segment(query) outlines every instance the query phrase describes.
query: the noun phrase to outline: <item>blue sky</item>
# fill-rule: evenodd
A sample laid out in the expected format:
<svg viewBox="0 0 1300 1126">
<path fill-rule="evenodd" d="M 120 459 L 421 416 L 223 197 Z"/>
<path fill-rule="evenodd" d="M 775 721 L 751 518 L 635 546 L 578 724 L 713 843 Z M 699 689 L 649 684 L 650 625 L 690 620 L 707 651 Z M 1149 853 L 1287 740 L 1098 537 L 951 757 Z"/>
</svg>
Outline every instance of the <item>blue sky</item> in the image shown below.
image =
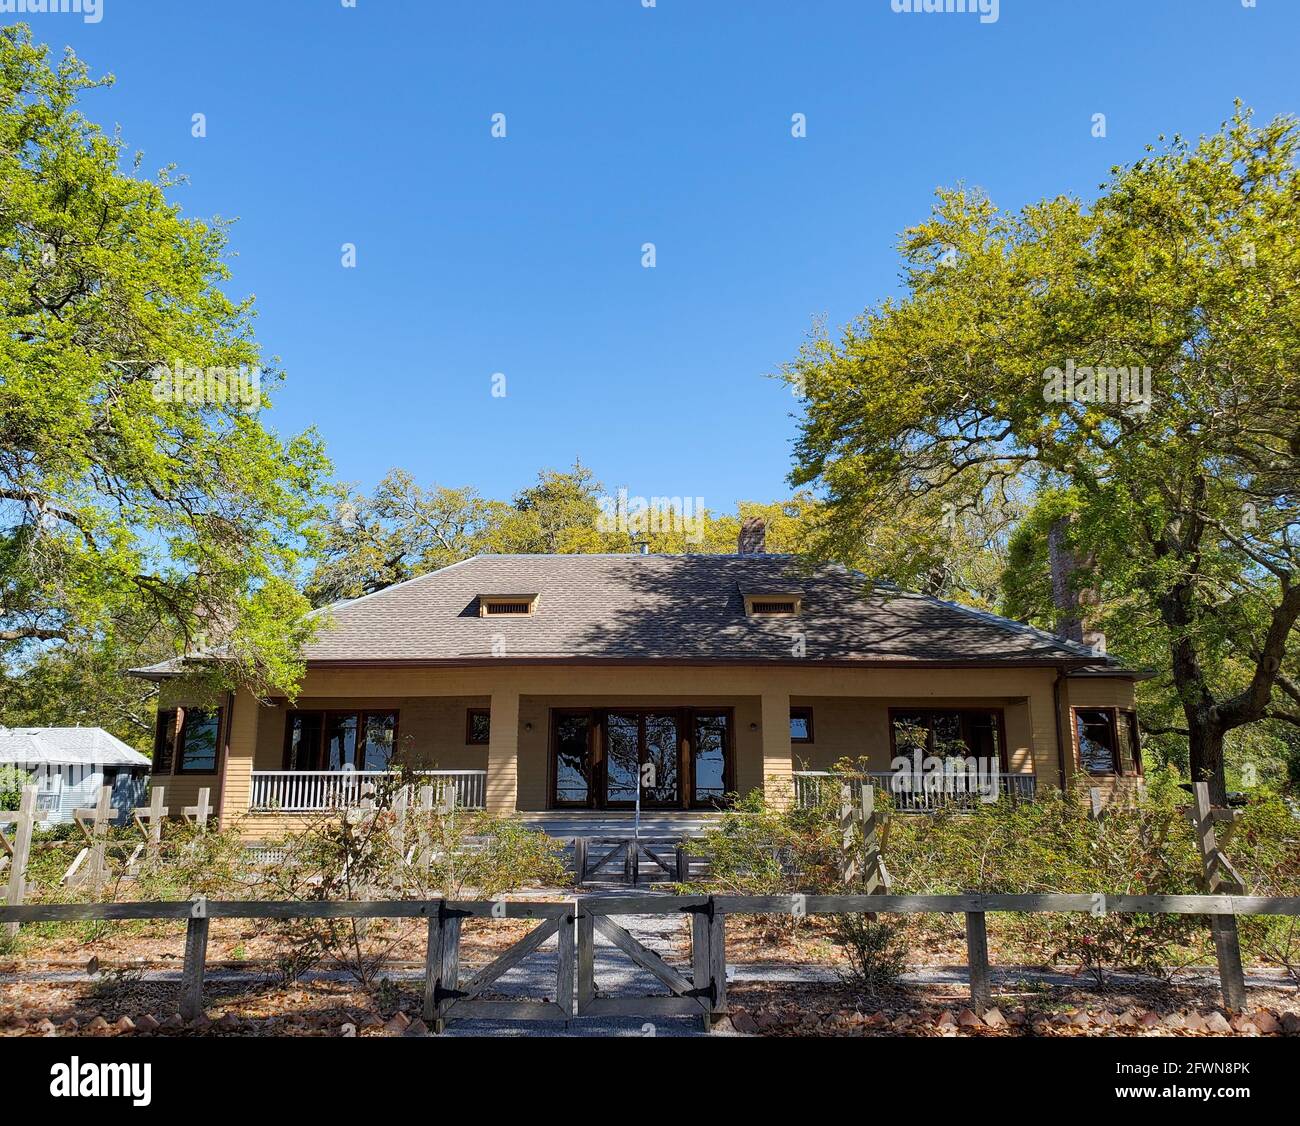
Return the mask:
<svg viewBox="0 0 1300 1126">
<path fill-rule="evenodd" d="M 29 15 L 38 37 L 118 77 L 114 90 L 92 95 L 88 115 L 123 132 L 150 170 L 174 161 L 192 180 L 177 196 L 188 215 L 236 217 L 232 293 L 258 295 L 258 339 L 289 373 L 270 422 L 283 433 L 318 425 L 342 479 L 368 486 L 394 465 L 431 484 L 466 485 L 503 497 L 579 455 L 607 484 L 636 494 L 702 496 L 712 509 L 787 496 L 794 403 L 785 386 L 764 377 L 792 357 L 817 315 L 838 326 L 897 287 L 896 235 L 927 212 L 934 187 L 965 180 L 1007 207 L 1063 192 L 1091 196 L 1113 163 L 1130 161 L 1159 133 L 1213 131 L 1239 96 L 1263 116 L 1300 111 L 1298 0 L 1008 0 L 992 24 L 966 14 L 895 14 L 889 0 L 609 0 L 332 0 L 107 0 L 97 25 L 68 14 Z M 341 268 L 341 244 L 357 245 L 357 268 Z M 791 114 L 806 114 L 807 138 L 791 137 Z M 507 138 L 491 137 L 492 114 L 506 113 Z M 207 138 L 191 137 L 192 114 L 207 115 Z M 1107 114 L 1107 138 L 1091 136 L 1092 114 Z M 657 267 L 642 268 L 643 243 L 656 244 Z M 506 374 L 506 397 L 490 394 L 495 372 Z"/>
</svg>

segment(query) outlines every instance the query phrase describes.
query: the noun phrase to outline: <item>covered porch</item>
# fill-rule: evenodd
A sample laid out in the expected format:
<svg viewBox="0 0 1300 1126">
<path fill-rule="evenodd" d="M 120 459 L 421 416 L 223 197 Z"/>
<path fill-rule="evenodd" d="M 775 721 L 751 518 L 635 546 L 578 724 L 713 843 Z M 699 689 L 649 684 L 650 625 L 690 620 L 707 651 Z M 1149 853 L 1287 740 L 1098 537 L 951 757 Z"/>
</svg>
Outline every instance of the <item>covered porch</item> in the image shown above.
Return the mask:
<svg viewBox="0 0 1300 1126">
<path fill-rule="evenodd" d="M 961 681 L 967 694 L 939 693 L 955 681 L 952 675 L 878 673 L 865 693 L 862 674 L 790 674 L 788 670 L 723 670 L 697 673 L 681 668 L 654 678 L 691 691 L 645 692 L 652 678 L 626 670 L 551 670 L 535 673 L 535 683 L 504 690 L 478 678 L 485 691 L 430 694 L 431 684 L 406 684 L 394 673 L 384 685 L 407 688 L 399 694 L 359 693 L 364 677 L 312 674 L 310 696 L 268 705 L 241 698 L 233 710 L 222 792 L 223 816 L 254 833 L 274 833 L 294 816 L 357 806 L 398 777 L 433 788 L 440 801 L 454 794 L 456 807 L 512 815 L 558 836 L 630 834 L 633 807 L 640 793 L 643 829 L 658 835 L 692 835 L 724 809 L 732 795 L 763 789 L 778 803 L 806 802 L 834 764 L 849 759 L 880 785 L 897 754 L 938 747 L 996 759 L 1000 787 L 1007 796 L 1030 799 L 1040 779 L 1054 780 L 1055 739 L 1049 677 L 1043 674 L 1037 696 L 979 695 L 981 687 L 1005 691 L 1005 683 L 975 671 Z M 800 694 L 764 683 L 779 677 L 817 690 Z M 571 687 L 586 680 L 594 691 L 574 695 Z M 702 694 L 710 681 L 720 690 Z M 571 691 L 545 691 L 551 684 Z"/>
</svg>

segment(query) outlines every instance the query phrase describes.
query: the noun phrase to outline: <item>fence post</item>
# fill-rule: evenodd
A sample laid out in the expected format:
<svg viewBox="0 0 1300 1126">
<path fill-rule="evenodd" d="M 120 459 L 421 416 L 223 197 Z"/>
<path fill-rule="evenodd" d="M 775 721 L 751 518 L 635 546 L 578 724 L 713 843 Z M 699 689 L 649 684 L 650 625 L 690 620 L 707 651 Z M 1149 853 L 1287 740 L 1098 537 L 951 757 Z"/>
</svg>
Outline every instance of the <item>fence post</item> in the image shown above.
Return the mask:
<svg viewBox="0 0 1300 1126">
<path fill-rule="evenodd" d="M 200 897 L 194 903 L 190 917 L 187 923 L 180 1004 L 180 1016 L 187 1021 L 196 1020 L 203 1012 L 203 988 L 209 929 L 205 898 Z"/>
<path fill-rule="evenodd" d="M 575 885 L 580 886 L 584 883 L 586 875 L 587 853 L 587 838 L 575 837 L 573 846 Z"/>
<path fill-rule="evenodd" d="M 22 905 L 26 889 L 26 870 L 29 863 L 33 831 L 35 823 L 38 788 L 34 785 L 23 786 L 13 841 L 5 850 L 11 852 L 10 858 L 11 864 L 5 903 L 10 906 Z M 11 922 L 5 925 L 10 937 L 18 934 L 20 923 Z"/>
<path fill-rule="evenodd" d="M 972 1009 L 979 1016 L 983 1017 L 991 1003 L 988 951 L 985 912 L 966 912 L 966 925 Z"/>
<path fill-rule="evenodd" d="M 888 893 L 891 881 L 883 858 L 884 845 L 882 823 L 887 821 L 888 813 L 878 813 L 875 809 L 875 787 L 869 783 L 864 783 L 861 788 L 861 811 L 862 821 L 865 889 L 867 894 Z"/>
<path fill-rule="evenodd" d="M 74 810 L 74 816 L 88 841 L 88 869 L 84 878 L 97 896 L 101 892 L 108 875 L 106 851 L 108 820 L 112 805 L 112 787 L 101 786 L 96 806 Z M 88 831 L 84 822 L 87 817 L 92 818 L 92 827 Z"/>
<path fill-rule="evenodd" d="M 712 1031 L 726 1011 L 725 948 L 725 916 L 717 910 L 714 898 L 710 896 L 705 906 L 692 912 L 692 977 L 695 990 L 706 992 L 698 994 L 705 1003 L 703 1022 L 705 1032 Z"/>
<path fill-rule="evenodd" d="M 410 786 L 402 785 L 397 790 L 393 797 L 392 808 L 394 816 L 394 823 L 392 831 L 392 837 L 395 851 L 398 857 L 404 859 L 406 855 L 406 842 L 407 814 L 410 796 Z"/>
<path fill-rule="evenodd" d="M 684 844 L 678 843 L 675 848 L 676 882 L 680 884 L 688 883 L 690 878 L 689 857 Z"/>
<path fill-rule="evenodd" d="M 459 983 L 459 947 L 461 920 L 459 914 L 447 911 L 447 902 L 442 900 L 439 909 L 442 916 L 440 963 L 438 978 L 435 988 L 435 1020 L 433 1031 L 440 1033 L 446 1030 L 448 1010 L 454 1002 Z"/>
<path fill-rule="evenodd" d="M 851 787 L 847 782 L 840 786 L 839 828 L 841 837 L 840 878 L 847 884 L 852 882 L 857 874 L 858 867 L 854 853 L 854 825 L 855 815 L 853 807 Z"/>
<path fill-rule="evenodd" d="M 422 1017 L 428 1025 L 435 1021 L 438 1000 L 437 993 L 442 961 L 443 927 L 442 908 L 444 901 L 438 900 L 429 917 L 426 952 Z"/>
<path fill-rule="evenodd" d="M 572 905 L 572 913 L 567 912 L 560 917 L 557 933 L 557 991 L 556 1000 L 565 1013 L 566 1023 L 574 1014 L 575 962 L 575 925 L 578 909 L 576 899 Z"/>
<path fill-rule="evenodd" d="M 576 1014 L 580 1015 L 587 1011 L 595 995 L 594 972 L 594 917 L 583 909 L 579 899 L 576 923 L 577 957 L 576 975 L 577 979 L 577 999 Z"/>
<path fill-rule="evenodd" d="M 710 973 L 710 984 L 713 988 L 712 1009 L 706 1022 L 709 1030 L 716 1026 L 727 1012 L 725 929 L 725 914 L 717 909 L 714 898 L 710 896 L 710 915 L 708 921 Z"/>
<path fill-rule="evenodd" d="M 210 788 L 204 787 L 198 790 L 196 805 L 182 808 L 182 815 L 192 824 L 196 824 L 200 831 L 206 831 L 207 822 L 213 811 L 210 799 Z"/>
<path fill-rule="evenodd" d="M 1208 783 L 1198 781 L 1194 786 L 1195 805 L 1191 811 L 1203 865 L 1203 881 L 1207 894 L 1217 894 L 1223 891 L 1243 891 L 1240 878 L 1220 850 L 1217 839 L 1215 811 L 1211 808 Z M 1216 954 L 1225 1006 L 1231 1012 L 1243 1012 L 1248 1005 L 1240 949 L 1236 915 L 1211 915 L 1210 920 L 1211 932 Z M 1225 819 L 1232 820 L 1233 812 L 1224 810 Z"/>
<path fill-rule="evenodd" d="M 1103 818 L 1105 813 L 1105 804 L 1103 800 L 1101 789 L 1098 787 L 1091 787 L 1089 790 L 1089 811 L 1090 817 L 1094 820 L 1099 820 Z"/>
<path fill-rule="evenodd" d="M 155 862 L 159 859 L 163 822 L 170 810 L 164 805 L 165 788 L 161 786 L 151 786 L 149 806 L 133 809 L 133 818 L 146 842 L 148 859 Z"/>
</svg>

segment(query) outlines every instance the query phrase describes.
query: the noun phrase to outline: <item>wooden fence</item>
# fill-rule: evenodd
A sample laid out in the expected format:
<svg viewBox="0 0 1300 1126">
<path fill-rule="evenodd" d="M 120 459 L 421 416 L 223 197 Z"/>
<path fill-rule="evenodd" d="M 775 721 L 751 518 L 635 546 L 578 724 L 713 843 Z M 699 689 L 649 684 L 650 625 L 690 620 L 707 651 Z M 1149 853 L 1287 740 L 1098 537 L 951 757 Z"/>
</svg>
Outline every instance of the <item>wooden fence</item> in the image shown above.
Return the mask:
<svg viewBox="0 0 1300 1126">
<path fill-rule="evenodd" d="M 969 895 L 598 896 L 546 902 L 420 900 L 373 902 L 186 901 L 24 905 L 0 908 L 0 921 L 11 924 L 81 920 L 187 920 L 180 998 L 180 1014 L 189 1020 L 200 1016 L 210 919 L 313 919 L 384 918 L 427 919 L 428 927 L 423 1016 L 436 1032 L 460 1019 L 565 1020 L 583 1016 L 700 1016 L 709 1029 L 726 1013 L 725 922 L 729 914 L 965 914 L 972 1009 L 981 1015 L 992 1003 L 986 927 L 987 913 L 1175 914 L 1208 916 L 1213 923 L 1245 915 L 1300 915 L 1300 899 L 1219 895 L 1151 896 L 1097 894 Z M 465 919 L 537 919 L 540 925 L 465 982 L 459 969 L 461 922 Z M 483 999 L 486 989 L 554 935 L 559 941 L 554 999 Z M 690 970 L 679 970 L 640 944 L 614 917 L 674 914 L 692 919 Z M 593 956 L 598 933 L 669 989 L 666 995 L 598 997 Z M 1229 935 L 1235 950 L 1218 962 L 1225 1005 L 1233 1013 L 1246 1008 L 1246 994 L 1234 924 Z M 1228 940 L 1228 931 L 1215 927 L 1216 944 Z"/>
</svg>

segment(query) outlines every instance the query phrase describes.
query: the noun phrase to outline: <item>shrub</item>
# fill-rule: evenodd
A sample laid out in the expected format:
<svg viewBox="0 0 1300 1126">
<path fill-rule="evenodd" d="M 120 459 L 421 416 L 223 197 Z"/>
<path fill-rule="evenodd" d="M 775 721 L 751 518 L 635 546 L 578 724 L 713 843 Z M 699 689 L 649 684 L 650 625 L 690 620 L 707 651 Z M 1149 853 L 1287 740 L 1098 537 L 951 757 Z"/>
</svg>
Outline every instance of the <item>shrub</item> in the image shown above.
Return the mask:
<svg viewBox="0 0 1300 1126">
<path fill-rule="evenodd" d="M 389 805 L 369 812 L 325 815 L 271 846 L 284 857 L 262 873 L 262 890 L 274 898 L 357 901 L 374 899 L 491 898 L 526 885 L 559 885 L 568 882 L 559 842 L 510 820 L 499 819 L 485 813 L 410 811 L 401 819 Z M 294 979 L 323 959 L 334 958 L 364 984 L 371 984 L 395 948 L 411 933 L 415 923 L 373 925 L 368 919 L 304 919 L 271 925 L 281 939 L 280 970 L 283 978 Z"/>
<path fill-rule="evenodd" d="M 0 770 L 0 810 L 7 811 L 17 811 L 20 806 L 23 787 L 33 784 L 34 779 L 26 772 L 12 765 L 1 765 Z"/>
<path fill-rule="evenodd" d="M 836 943 L 844 948 L 849 967 L 841 973 L 845 983 L 869 995 L 897 989 L 900 976 L 904 969 L 907 950 L 906 927 L 902 921 L 894 919 L 881 919 L 865 914 L 834 915 L 832 922 L 832 935 Z"/>
</svg>

